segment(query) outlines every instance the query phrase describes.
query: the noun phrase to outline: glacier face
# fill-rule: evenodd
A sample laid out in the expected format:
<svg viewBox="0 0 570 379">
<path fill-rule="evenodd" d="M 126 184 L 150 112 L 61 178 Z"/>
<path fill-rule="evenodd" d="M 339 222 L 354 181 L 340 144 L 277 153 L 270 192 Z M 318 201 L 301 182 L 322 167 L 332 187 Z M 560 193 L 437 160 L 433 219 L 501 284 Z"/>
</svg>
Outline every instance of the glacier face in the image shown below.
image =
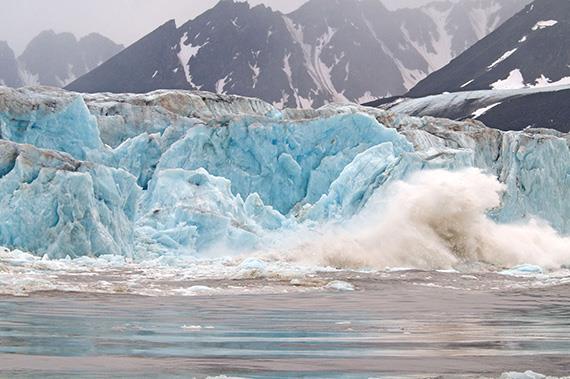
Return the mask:
<svg viewBox="0 0 570 379">
<path fill-rule="evenodd" d="M 49 150 L 42 150 L 32 146 L 0 140 L 0 229 L 0 244 L 10 248 L 17 248 L 56 258 L 75 257 L 86 255 L 102 255 L 112 253 L 133 256 L 134 228 L 137 201 L 140 193 L 133 176 L 124 171 L 73 159 L 69 155 Z"/>
<path fill-rule="evenodd" d="M 422 170 L 479 168 L 496 177 L 506 186 L 501 207 L 491 211 L 490 216 L 500 222 L 522 221 L 539 216 L 561 233 L 570 233 L 570 136 L 545 129 L 503 133 L 475 121 L 458 122 L 432 118 L 416 118 L 354 105 L 329 105 L 317 110 L 286 110 L 281 112 L 261 100 L 201 92 L 161 91 L 144 95 L 112 94 L 83 95 L 46 88 L 12 90 L 0 88 L 0 229 L 0 244 L 52 257 L 117 254 L 135 258 L 168 253 L 197 254 L 208 251 L 247 251 L 262 248 L 270 236 L 306 225 L 341 222 L 359 213 L 374 194 L 381 193 L 387 186 Z"/>
</svg>

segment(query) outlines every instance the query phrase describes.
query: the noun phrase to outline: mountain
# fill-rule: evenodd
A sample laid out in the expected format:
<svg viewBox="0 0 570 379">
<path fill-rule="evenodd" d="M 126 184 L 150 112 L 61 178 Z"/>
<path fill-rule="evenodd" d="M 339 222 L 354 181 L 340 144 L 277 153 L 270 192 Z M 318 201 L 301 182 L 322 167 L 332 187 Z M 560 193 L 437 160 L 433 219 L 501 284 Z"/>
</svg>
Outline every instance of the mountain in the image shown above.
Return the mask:
<svg viewBox="0 0 570 379">
<path fill-rule="evenodd" d="M 13 51 L 5 41 L 0 41 L 0 85 L 4 85 L 8 86 L 17 87 L 22 84 L 19 74 L 18 69 L 18 64 Z"/>
<path fill-rule="evenodd" d="M 428 116 L 462 121 L 468 119 L 475 119 L 482 122 L 487 126 L 505 131 L 512 130 L 520 131 L 529 128 L 544 128 L 553 129 L 566 133 L 570 132 L 570 106 L 570 85 L 553 87 L 531 88 L 508 90 L 486 90 L 446 93 L 418 98 L 402 98 L 382 99 L 366 104 L 368 106 L 377 107 L 397 113 L 420 117 Z"/>
<path fill-rule="evenodd" d="M 495 31 L 477 43 L 440 70 L 430 75 L 411 90 L 407 96 L 418 97 L 446 92 L 492 89 L 515 89 L 527 87 L 540 87 L 570 84 L 570 51 L 567 46 L 570 35 L 570 1 L 552 0 L 536 0 L 506 22 Z"/>
<path fill-rule="evenodd" d="M 62 87 L 96 67 L 123 49 L 122 45 L 116 44 L 107 38 L 95 33 L 86 36 L 78 40 L 72 33 L 56 33 L 52 31 L 43 31 L 29 43 L 24 51 L 18 58 L 18 63 L 22 82 L 27 85 L 38 84 L 58 87 Z"/>
<path fill-rule="evenodd" d="M 285 15 L 262 5 L 251 7 L 244 1 L 221 0 L 216 6 L 178 28 L 173 20 L 163 25 L 97 68 L 70 84 L 67 89 L 83 92 L 145 92 L 157 89 L 195 89 L 259 97 L 281 107 L 305 107 L 318 106 L 331 101 L 346 101 L 363 102 L 391 94 L 402 94 L 431 72 L 439 68 L 524 6 L 525 0 L 490 0 L 438 1 L 421 8 L 390 11 L 378 0 L 310 0 L 297 10 Z"/>
</svg>

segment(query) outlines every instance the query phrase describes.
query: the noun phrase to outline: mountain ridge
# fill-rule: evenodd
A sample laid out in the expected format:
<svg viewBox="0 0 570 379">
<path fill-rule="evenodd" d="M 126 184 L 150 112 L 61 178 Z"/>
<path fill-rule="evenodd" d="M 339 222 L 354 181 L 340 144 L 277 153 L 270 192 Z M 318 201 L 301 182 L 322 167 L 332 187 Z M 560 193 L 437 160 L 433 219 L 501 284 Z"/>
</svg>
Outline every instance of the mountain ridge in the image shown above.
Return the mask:
<svg viewBox="0 0 570 379">
<path fill-rule="evenodd" d="M 17 58 L 7 42 L 0 43 L 0 83 L 13 87 L 19 87 L 23 85 L 42 85 L 62 87 L 96 67 L 123 49 L 122 45 L 117 44 L 98 33 L 91 33 L 78 39 L 70 32 L 57 33 L 52 30 L 45 30 L 32 39 L 22 53 Z"/>
<path fill-rule="evenodd" d="M 570 83 L 570 53 L 567 48 L 567 40 L 570 33 L 570 2 L 553 0 L 537 0 L 527 6 L 497 29 L 445 66 L 418 83 L 406 96 L 413 97 L 421 97 L 446 92 L 469 91 L 491 89 L 515 89 L 528 87 Z"/>
<path fill-rule="evenodd" d="M 333 7 L 330 1 L 310 0 L 294 12 L 284 14 L 262 5 L 251 7 L 248 3 L 222 0 L 213 8 L 179 26 L 170 21 L 147 35 L 101 66 L 68 85 L 67 89 L 82 92 L 146 92 L 157 89 L 178 89 L 199 90 L 259 97 L 281 107 L 315 107 L 330 102 L 366 102 L 382 96 L 405 93 L 418 81 L 446 62 L 461 44 L 468 45 L 478 38 L 477 33 L 485 33 L 505 16 L 500 12 L 525 4 L 525 0 L 469 0 L 459 3 L 444 0 L 419 9 L 389 10 L 377 0 L 336 0 Z M 455 23 L 450 13 L 473 8 L 479 12 L 479 20 L 469 21 L 470 32 L 455 32 L 464 21 Z M 444 19 L 442 26 L 433 20 Z M 457 38 L 452 38 L 449 33 L 456 33 Z"/>
</svg>

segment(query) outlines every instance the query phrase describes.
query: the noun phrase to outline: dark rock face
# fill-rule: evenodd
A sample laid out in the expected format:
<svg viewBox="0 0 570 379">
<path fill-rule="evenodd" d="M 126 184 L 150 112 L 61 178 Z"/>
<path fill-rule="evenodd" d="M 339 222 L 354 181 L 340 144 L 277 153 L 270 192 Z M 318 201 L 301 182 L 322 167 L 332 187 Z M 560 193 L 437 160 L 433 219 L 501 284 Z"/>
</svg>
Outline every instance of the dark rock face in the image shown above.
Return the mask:
<svg viewBox="0 0 570 379">
<path fill-rule="evenodd" d="M 24 84 L 38 84 L 58 87 L 62 87 L 96 67 L 123 49 L 121 45 L 116 44 L 107 38 L 95 33 L 89 35 L 79 40 L 71 33 L 62 33 L 58 34 L 52 31 L 44 31 L 32 40 L 18 59 L 19 66 Z"/>
<path fill-rule="evenodd" d="M 411 90 L 407 96 L 418 97 L 448 92 L 489 89 L 491 88 L 510 89 L 544 85 L 549 82 L 554 83 L 563 79 L 570 83 L 570 51 L 568 43 L 570 36 L 570 2 L 557 0 L 537 0 L 527 6 L 495 31 L 474 45 L 442 69 L 430 75 Z"/>
<path fill-rule="evenodd" d="M 17 87 L 22 85 L 18 70 L 18 64 L 13 51 L 6 42 L 0 40 L 0 84 L 8 86 Z"/>
<path fill-rule="evenodd" d="M 310 0 L 295 12 L 285 15 L 262 5 L 251 8 L 247 3 L 221 0 L 215 7 L 179 27 L 171 20 L 102 65 L 67 86 L 71 90 L 85 92 L 146 92 L 158 89 L 195 89 L 257 97 L 281 106 L 296 107 L 319 106 L 332 101 L 346 101 L 363 102 L 391 94 L 402 94 L 432 71 L 439 68 L 460 51 L 491 30 L 513 9 L 524 6 L 525 0 L 466 0 L 459 5 L 449 1 L 440 1 L 424 8 L 389 11 L 377 0 Z M 481 20 L 457 21 L 469 31 L 458 33 L 454 24 L 453 15 L 466 7 L 482 12 Z M 438 25 L 442 16 L 446 21 L 444 25 Z"/>
<path fill-rule="evenodd" d="M 494 107 L 481 116 L 479 120 L 486 124 L 502 130 L 522 130 L 529 127 L 534 128 L 543 128 L 554 129 L 566 133 L 570 132 L 570 102 L 570 89 L 562 91 L 539 93 L 509 99 Z"/>
</svg>

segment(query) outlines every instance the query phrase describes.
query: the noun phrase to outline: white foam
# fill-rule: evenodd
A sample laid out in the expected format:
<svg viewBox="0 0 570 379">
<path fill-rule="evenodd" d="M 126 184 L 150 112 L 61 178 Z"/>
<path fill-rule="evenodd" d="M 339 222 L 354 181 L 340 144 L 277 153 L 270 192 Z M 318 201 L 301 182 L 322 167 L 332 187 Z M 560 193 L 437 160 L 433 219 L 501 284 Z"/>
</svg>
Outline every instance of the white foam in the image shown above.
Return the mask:
<svg viewBox="0 0 570 379">
<path fill-rule="evenodd" d="M 504 186 L 493 177 L 482 173 L 477 168 L 455 172 L 440 170 L 425 171 L 415 174 L 406 182 L 399 182 L 377 192 L 363 211 L 351 220 L 338 224 L 330 224 L 316 230 L 309 230 L 303 238 L 298 232 L 294 240 L 302 242 L 292 249 L 294 255 L 301 261 L 341 268 L 362 268 L 411 267 L 421 269 L 451 269 L 458 265 L 470 262 L 485 262 L 501 267 L 512 267 L 519 264 L 527 263 L 549 268 L 557 268 L 570 262 L 570 238 L 561 237 L 553 228 L 537 220 L 522 224 L 500 224 L 487 217 L 488 211 L 499 207 Z"/>
</svg>

